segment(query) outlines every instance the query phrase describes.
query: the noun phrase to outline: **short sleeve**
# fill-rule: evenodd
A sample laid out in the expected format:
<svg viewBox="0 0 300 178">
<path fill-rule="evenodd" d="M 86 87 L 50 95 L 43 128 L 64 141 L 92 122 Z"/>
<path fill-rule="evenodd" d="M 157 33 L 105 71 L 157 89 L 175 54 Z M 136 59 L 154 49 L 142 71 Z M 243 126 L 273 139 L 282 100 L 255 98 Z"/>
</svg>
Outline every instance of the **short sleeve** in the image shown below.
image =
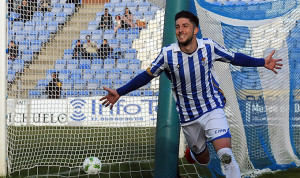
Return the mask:
<svg viewBox="0 0 300 178">
<path fill-rule="evenodd" d="M 234 58 L 234 52 L 232 52 L 229 50 L 223 47 L 222 47 L 217 43 L 213 41 L 214 47 L 214 51 L 215 55 L 214 60 L 217 60 L 225 62 L 232 62 Z"/>
<path fill-rule="evenodd" d="M 162 50 L 158 56 L 155 61 L 153 61 L 151 65 L 147 70 L 148 74 L 149 74 L 155 77 L 159 76 L 165 69 L 166 64 L 165 63 L 164 55 L 163 50 Z"/>
</svg>

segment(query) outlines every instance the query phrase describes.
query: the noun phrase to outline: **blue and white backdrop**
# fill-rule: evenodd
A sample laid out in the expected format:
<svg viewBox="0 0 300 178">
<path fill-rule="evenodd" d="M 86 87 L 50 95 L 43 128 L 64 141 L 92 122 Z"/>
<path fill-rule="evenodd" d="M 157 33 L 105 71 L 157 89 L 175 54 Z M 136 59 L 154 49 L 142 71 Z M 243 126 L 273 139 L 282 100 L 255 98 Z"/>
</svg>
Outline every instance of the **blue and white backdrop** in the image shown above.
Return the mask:
<svg viewBox="0 0 300 178">
<path fill-rule="evenodd" d="M 227 99 L 226 113 L 231 127 L 233 149 L 236 159 L 240 166 L 242 174 L 246 176 L 251 176 L 263 170 L 275 170 L 295 167 L 300 165 L 300 62 L 300 17 L 299 0 L 253 1 L 221 1 L 213 2 L 201 0 L 190 0 L 190 11 L 194 12 L 200 19 L 200 30 L 198 37 L 210 38 L 226 48 L 235 52 L 241 52 L 254 57 L 265 57 L 274 50 L 276 50 L 274 57 L 283 59 L 284 66 L 279 70 L 277 75 L 265 68 L 239 67 L 217 62 L 215 63 L 221 87 L 223 90 Z M 212 154 L 213 159 L 208 167 L 214 175 L 222 174 L 222 168 L 217 160 L 217 156 Z"/>
</svg>

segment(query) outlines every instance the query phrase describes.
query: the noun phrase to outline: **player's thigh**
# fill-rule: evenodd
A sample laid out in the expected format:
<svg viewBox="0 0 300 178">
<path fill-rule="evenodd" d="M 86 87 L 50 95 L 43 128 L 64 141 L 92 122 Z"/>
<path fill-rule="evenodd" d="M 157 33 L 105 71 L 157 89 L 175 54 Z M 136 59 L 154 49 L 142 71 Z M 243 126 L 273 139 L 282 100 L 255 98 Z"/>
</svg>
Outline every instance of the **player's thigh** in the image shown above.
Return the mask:
<svg viewBox="0 0 300 178">
<path fill-rule="evenodd" d="M 207 119 L 207 121 L 205 125 L 205 132 L 207 139 L 208 142 L 212 142 L 216 150 L 226 147 L 230 148 L 231 146 L 231 136 L 227 119 L 223 110 L 224 109 L 216 109 L 210 113 L 206 119 Z"/>
<path fill-rule="evenodd" d="M 182 126 L 182 130 L 185 136 L 186 140 L 187 143 L 190 148 L 195 154 L 199 154 L 205 150 L 206 146 L 206 140 L 204 128 L 201 123 L 202 122 L 198 121 L 186 126 Z"/>
</svg>

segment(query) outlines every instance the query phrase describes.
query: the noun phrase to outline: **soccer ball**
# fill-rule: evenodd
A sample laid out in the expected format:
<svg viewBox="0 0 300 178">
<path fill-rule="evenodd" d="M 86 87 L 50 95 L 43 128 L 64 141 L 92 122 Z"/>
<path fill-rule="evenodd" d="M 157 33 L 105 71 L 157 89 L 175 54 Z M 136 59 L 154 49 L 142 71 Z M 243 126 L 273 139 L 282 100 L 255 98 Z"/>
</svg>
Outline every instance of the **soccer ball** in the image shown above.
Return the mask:
<svg viewBox="0 0 300 178">
<path fill-rule="evenodd" d="M 96 157 L 88 157 L 88 159 L 87 157 L 83 163 L 83 168 L 84 172 L 86 172 L 88 174 L 98 174 L 101 170 L 102 164 L 100 160 Z"/>
</svg>

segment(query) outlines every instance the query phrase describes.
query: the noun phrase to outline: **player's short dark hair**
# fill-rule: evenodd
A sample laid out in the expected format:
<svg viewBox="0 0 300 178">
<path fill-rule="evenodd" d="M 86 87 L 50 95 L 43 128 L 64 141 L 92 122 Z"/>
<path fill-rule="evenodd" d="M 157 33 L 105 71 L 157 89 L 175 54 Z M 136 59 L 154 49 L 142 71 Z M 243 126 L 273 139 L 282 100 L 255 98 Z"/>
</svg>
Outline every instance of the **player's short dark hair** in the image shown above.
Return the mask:
<svg viewBox="0 0 300 178">
<path fill-rule="evenodd" d="M 197 28 L 199 25 L 199 18 L 195 15 L 192 13 L 188 11 L 182 11 L 178 12 L 175 16 L 175 22 L 180 18 L 185 18 L 189 19 L 192 23 L 194 23 Z"/>
<path fill-rule="evenodd" d="M 54 73 L 55 77 L 58 77 L 59 73 L 60 72 L 52 72 L 52 76 Z"/>
</svg>

